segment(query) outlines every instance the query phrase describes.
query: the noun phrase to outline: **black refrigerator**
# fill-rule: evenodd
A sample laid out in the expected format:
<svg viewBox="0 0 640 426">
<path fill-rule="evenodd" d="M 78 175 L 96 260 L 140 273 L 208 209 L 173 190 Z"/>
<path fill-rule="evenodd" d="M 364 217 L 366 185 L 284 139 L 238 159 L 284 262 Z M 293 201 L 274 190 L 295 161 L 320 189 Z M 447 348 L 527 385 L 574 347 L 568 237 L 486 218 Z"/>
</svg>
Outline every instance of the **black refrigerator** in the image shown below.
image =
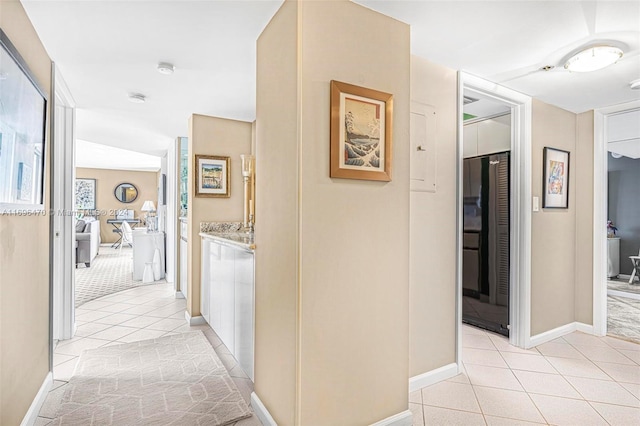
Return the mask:
<svg viewBox="0 0 640 426">
<path fill-rule="evenodd" d="M 463 165 L 463 322 L 508 336 L 509 332 L 510 251 L 510 156 L 508 152 L 465 159 Z"/>
</svg>

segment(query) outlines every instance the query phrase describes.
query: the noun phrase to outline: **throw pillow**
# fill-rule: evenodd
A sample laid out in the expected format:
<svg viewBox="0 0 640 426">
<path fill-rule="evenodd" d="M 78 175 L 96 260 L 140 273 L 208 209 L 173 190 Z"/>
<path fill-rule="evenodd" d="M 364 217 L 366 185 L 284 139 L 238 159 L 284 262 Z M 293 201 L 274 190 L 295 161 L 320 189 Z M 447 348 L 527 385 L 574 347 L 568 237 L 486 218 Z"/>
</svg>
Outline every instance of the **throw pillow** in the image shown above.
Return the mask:
<svg viewBox="0 0 640 426">
<path fill-rule="evenodd" d="M 76 231 L 77 233 L 81 233 L 85 231 L 84 230 L 86 224 L 84 220 L 80 219 L 76 221 Z"/>
</svg>

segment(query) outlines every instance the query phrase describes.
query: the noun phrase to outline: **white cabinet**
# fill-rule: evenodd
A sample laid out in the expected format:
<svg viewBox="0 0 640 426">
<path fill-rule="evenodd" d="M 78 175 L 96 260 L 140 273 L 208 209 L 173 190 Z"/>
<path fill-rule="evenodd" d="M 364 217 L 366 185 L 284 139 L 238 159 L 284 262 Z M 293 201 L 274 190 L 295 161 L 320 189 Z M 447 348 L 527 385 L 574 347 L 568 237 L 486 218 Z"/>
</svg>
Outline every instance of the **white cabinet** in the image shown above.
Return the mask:
<svg viewBox="0 0 640 426">
<path fill-rule="evenodd" d="M 468 158 L 501 152 L 509 151 L 511 148 L 511 137 L 510 114 L 508 115 L 499 117 L 465 125 L 463 128 L 463 158 Z"/>
<path fill-rule="evenodd" d="M 206 320 L 234 356 L 245 373 L 253 380 L 254 348 L 254 251 L 204 238 L 202 238 L 202 262 L 201 313 Z"/>
<path fill-rule="evenodd" d="M 136 230 L 132 232 L 133 246 L 133 280 L 142 280 L 143 275 L 146 264 L 153 261 L 154 253 L 156 249 L 160 252 L 160 266 L 161 274 L 158 279 L 164 278 L 165 274 L 165 251 L 164 247 L 165 243 L 165 236 L 164 232 L 146 232 L 146 230 Z"/>
</svg>

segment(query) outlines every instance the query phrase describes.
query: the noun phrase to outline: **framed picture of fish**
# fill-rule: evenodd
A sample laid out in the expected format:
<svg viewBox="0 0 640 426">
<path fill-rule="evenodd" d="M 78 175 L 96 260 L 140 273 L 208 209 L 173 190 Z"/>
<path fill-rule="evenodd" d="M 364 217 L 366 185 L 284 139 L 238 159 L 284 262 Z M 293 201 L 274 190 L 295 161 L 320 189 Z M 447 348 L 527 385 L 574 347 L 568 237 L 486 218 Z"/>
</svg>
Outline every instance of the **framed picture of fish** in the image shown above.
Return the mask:
<svg viewBox="0 0 640 426">
<path fill-rule="evenodd" d="M 230 158 L 221 156 L 199 155 L 195 155 L 195 197 L 219 197 L 226 198 L 230 197 Z"/>
<path fill-rule="evenodd" d="M 392 155 L 392 130 L 393 96 L 390 94 L 337 81 L 331 81 L 331 121 L 330 176 L 334 178 L 340 178 L 383 181 L 391 181 Z"/>
<path fill-rule="evenodd" d="M 549 147 L 545 147 L 543 155 L 543 208 L 568 208 L 569 192 L 569 166 L 570 152 Z"/>
</svg>

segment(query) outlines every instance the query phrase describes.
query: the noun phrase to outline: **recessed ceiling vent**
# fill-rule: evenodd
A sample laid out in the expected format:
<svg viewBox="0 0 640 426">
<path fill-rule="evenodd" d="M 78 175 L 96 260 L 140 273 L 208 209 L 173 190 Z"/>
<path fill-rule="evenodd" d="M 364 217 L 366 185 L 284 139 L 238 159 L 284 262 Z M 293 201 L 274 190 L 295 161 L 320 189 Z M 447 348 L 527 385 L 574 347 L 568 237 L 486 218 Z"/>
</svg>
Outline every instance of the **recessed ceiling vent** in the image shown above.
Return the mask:
<svg viewBox="0 0 640 426">
<path fill-rule="evenodd" d="M 480 99 L 473 98 L 469 96 L 463 96 L 464 105 L 470 104 L 478 101 Z"/>
</svg>

